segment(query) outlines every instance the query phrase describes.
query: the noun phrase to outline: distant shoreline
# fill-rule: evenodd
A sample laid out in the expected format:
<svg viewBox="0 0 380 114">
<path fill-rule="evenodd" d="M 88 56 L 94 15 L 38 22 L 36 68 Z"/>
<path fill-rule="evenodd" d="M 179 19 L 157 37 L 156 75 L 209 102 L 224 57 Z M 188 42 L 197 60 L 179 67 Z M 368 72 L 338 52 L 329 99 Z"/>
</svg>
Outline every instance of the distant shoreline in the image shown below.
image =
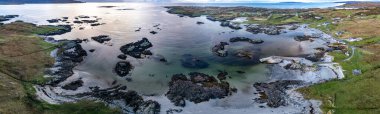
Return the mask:
<svg viewBox="0 0 380 114">
<path fill-rule="evenodd" d="M 6 1 L 2 1 L 1 0 L 0 5 L 15 5 L 30 4 L 59 4 L 74 3 L 85 3 L 85 2 L 73 0 L 59 0 L 51 2 L 52 1 L 36 0 L 22 0 L 18 1 L 8 0 L 10 1 L 4 0 Z"/>
</svg>

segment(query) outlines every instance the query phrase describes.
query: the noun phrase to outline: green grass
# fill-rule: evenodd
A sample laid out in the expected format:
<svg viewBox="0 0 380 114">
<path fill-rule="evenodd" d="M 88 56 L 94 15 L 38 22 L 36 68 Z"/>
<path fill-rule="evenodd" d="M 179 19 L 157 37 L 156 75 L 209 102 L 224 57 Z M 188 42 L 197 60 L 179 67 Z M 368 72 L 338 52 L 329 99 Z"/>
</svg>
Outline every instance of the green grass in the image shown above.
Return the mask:
<svg viewBox="0 0 380 114">
<path fill-rule="evenodd" d="M 302 23 L 304 20 L 294 15 L 286 15 L 274 14 L 267 19 L 259 20 L 254 19 L 256 18 L 249 18 L 246 23 L 245 21 L 244 23 L 249 24 L 258 24 L 275 25 L 279 25 L 293 23 Z"/>
<path fill-rule="evenodd" d="M 371 44 L 380 43 L 380 35 L 379 37 L 371 38 L 365 38 L 364 40 L 355 42 L 350 42 L 350 45 L 357 46 L 362 46 Z"/>
<path fill-rule="evenodd" d="M 62 28 L 51 26 L 37 26 L 33 24 L 18 21 L 0 26 L 0 85 L 0 114 L 12 114 L 16 113 L 21 114 L 116 114 L 121 112 L 116 109 L 110 108 L 103 103 L 92 101 L 80 101 L 77 103 L 65 103 L 61 105 L 57 105 L 49 104 L 43 101 L 37 100 L 33 86 L 35 84 L 42 84 L 49 80 L 49 79 L 43 77 L 45 68 L 49 67 L 54 63 L 53 58 L 51 58 L 49 54 L 51 50 L 53 50 L 56 45 L 45 42 L 35 34 L 41 34 L 47 32 L 51 32 Z"/>
<path fill-rule="evenodd" d="M 352 58 L 348 61 L 342 61 L 348 57 L 340 52 L 334 52 L 329 54 L 335 56 L 335 62 L 339 63 L 345 71 L 344 73 L 346 77 L 341 80 L 334 80 L 324 83 L 319 84 L 304 88 L 299 89 L 300 92 L 303 93 L 306 98 L 311 99 L 317 99 L 323 101 L 322 108 L 324 112 L 332 111 L 336 114 L 374 114 L 379 113 L 380 109 L 380 95 L 379 97 L 380 91 L 380 75 L 378 75 L 380 72 L 379 61 L 374 61 L 370 63 L 365 60 L 365 56 L 370 56 L 362 51 L 361 49 L 357 49 Z M 355 69 L 359 69 L 362 70 L 363 74 L 358 76 L 354 76 L 351 71 Z"/>
</svg>

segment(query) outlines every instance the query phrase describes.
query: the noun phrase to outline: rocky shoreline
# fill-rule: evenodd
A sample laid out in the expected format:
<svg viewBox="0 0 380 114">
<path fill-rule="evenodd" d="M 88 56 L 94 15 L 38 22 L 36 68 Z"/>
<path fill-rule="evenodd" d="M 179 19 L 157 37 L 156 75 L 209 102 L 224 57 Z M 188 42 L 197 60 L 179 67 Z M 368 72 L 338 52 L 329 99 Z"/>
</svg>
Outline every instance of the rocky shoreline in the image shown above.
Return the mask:
<svg viewBox="0 0 380 114">
<path fill-rule="evenodd" d="M 52 79 L 43 85 L 36 85 L 35 87 L 37 91 L 38 98 L 53 104 L 58 104 L 66 102 L 75 102 L 81 99 L 88 99 L 99 100 L 105 102 L 109 105 L 119 107 L 125 113 L 150 114 L 160 114 L 160 105 L 156 101 L 148 100 L 144 100 L 143 97 L 136 92 L 132 90 L 127 90 L 126 86 L 117 85 L 113 82 L 111 86 L 107 87 L 107 86 L 102 87 L 96 86 L 91 86 L 87 84 L 88 79 L 79 76 L 74 72 L 74 68 L 83 61 L 88 54 L 82 47 L 81 44 L 84 40 L 55 40 L 48 36 L 52 34 L 48 34 L 44 40 L 50 43 L 59 44 L 59 47 L 55 50 L 52 53 L 56 61 L 55 65 L 51 68 L 47 69 L 45 73 Z M 116 65 L 115 69 L 116 73 L 122 76 L 127 75 L 130 70 L 134 67 L 126 61 L 121 61 Z M 96 37 L 91 38 L 100 43 L 104 41 L 109 41 L 108 37 L 101 36 Z M 62 95 L 61 91 L 78 91 L 71 94 Z M 59 31 L 59 34 L 63 34 L 70 31 Z"/>
<path fill-rule="evenodd" d="M 61 45 L 55 52 L 56 63 L 53 68 L 49 69 L 46 73 L 54 79 L 45 85 L 36 85 L 37 93 L 41 99 L 54 104 L 77 101 L 81 99 L 93 99 L 105 102 L 109 105 L 121 108 L 126 113 L 157 114 L 162 112 L 159 102 L 152 100 L 146 100 L 144 95 L 141 95 L 135 91 L 131 90 L 126 86 L 120 85 L 115 81 L 110 84 L 89 85 L 89 80 L 96 81 L 82 77 L 77 73 L 81 71 L 74 72 L 74 68 L 84 60 L 89 54 L 81 47 L 82 40 L 65 40 L 59 41 L 49 40 Z M 319 48 L 320 52 L 310 55 L 310 57 L 285 57 L 273 56 L 260 59 L 261 62 L 266 63 L 269 70 L 268 77 L 271 79 L 267 82 L 259 82 L 251 85 L 257 93 L 251 95 L 259 97 L 251 101 L 256 103 L 263 104 L 271 108 L 285 107 L 291 105 L 297 105 L 293 102 L 303 102 L 297 108 L 301 107 L 303 112 L 312 112 L 318 113 L 317 106 L 302 98 L 298 99 L 292 97 L 298 97 L 295 93 L 295 89 L 313 84 L 319 83 L 333 79 L 340 79 L 344 77 L 341 67 L 337 63 L 333 63 L 331 57 L 327 54 L 328 50 L 342 49 L 340 46 L 330 45 L 329 48 Z M 238 90 L 230 85 L 228 72 L 220 70 L 218 75 L 214 76 L 198 72 L 192 72 L 187 75 L 183 74 L 178 74 L 172 75 L 165 98 L 169 99 L 171 103 L 182 108 L 186 107 L 190 104 L 200 104 L 211 101 L 221 99 L 223 100 L 235 94 Z M 123 45 L 119 49 L 122 54 L 116 57 L 120 59 L 112 69 L 115 73 L 121 77 L 128 76 L 134 67 L 129 61 L 128 55 L 135 59 L 140 60 L 151 56 L 162 62 L 168 62 L 162 55 L 155 55 L 149 50 L 154 46 L 146 37 L 140 40 Z M 231 37 L 228 42 L 220 42 L 210 49 L 215 55 L 223 57 L 229 56 L 227 50 L 229 43 L 243 42 L 254 45 L 264 43 L 264 40 L 256 40 L 245 37 Z M 193 69 L 204 69 L 211 66 L 202 58 L 189 54 L 184 54 L 179 61 L 182 67 Z M 256 34 L 279 35 L 285 31 L 285 27 L 280 26 L 246 25 L 247 31 Z M 101 35 L 90 38 L 101 44 L 113 41 L 108 35 Z M 236 53 L 235 56 L 252 59 L 254 56 L 253 52 L 242 50 Z M 297 41 L 308 41 L 325 37 L 317 37 L 305 35 L 293 38 Z M 41 34 L 44 35 L 57 35 L 72 31 L 70 26 L 62 26 L 63 30 L 57 33 Z M 239 25 L 235 25 L 228 22 L 222 22 L 222 25 L 237 30 Z M 290 25 L 289 31 L 298 29 L 299 25 Z M 181 112 L 182 110 L 167 110 L 167 112 Z M 237 73 L 242 75 L 246 72 L 239 70 Z M 329 43 L 337 43 L 329 41 L 333 38 L 327 37 Z M 77 18 L 90 18 L 87 16 L 81 16 Z M 90 53 L 96 50 L 89 50 Z M 200 25 L 205 23 L 196 23 Z M 259 105 L 263 108 L 266 106 Z"/>
<path fill-rule="evenodd" d="M 82 99 L 96 99 L 121 108 L 123 111 L 133 113 L 143 113 L 156 114 L 160 113 L 161 106 L 158 102 L 151 100 L 145 100 L 137 92 L 127 89 L 127 86 L 123 86 L 114 84 L 109 87 L 91 86 L 87 86 L 85 79 L 80 78 L 67 82 L 68 78 L 74 75 L 73 68 L 82 61 L 87 56 L 87 52 L 80 45 L 84 40 L 69 40 L 55 41 L 50 39 L 49 42 L 61 43 L 63 45 L 56 50 L 56 65 L 46 73 L 54 77 L 53 80 L 47 84 L 42 86 L 36 86 L 40 98 L 51 103 L 73 102 Z M 340 79 L 344 77 L 341 68 L 336 63 L 332 63 L 332 59 L 325 59 L 329 57 L 326 52 L 317 60 L 331 60 L 323 63 L 316 63 L 307 59 L 299 57 L 284 57 L 274 56 L 260 59 L 261 62 L 269 64 L 268 68 L 271 72 L 267 75 L 272 79 L 268 82 L 263 82 L 252 84 L 257 92 L 258 98 L 254 99 L 255 103 L 264 104 L 271 108 L 275 108 L 284 106 L 295 105 L 291 102 L 302 102 L 304 107 L 304 112 L 312 111 L 318 113 L 318 106 L 311 104 L 305 100 L 295 100 L 293 94 L 297 88 L 334 79 Z M 188 76 L 181 74 L 177 74 L 173 75 L 169 84 L 169 91 L 164 95 L 176 106 L 185 107 L 188 101 L 196 104 L 208 101 L 214 99 L 222 99 L 232 95 L 238 90 L 230 86 L 226 80 L 228 73 L 222 70 L 217 76 L 212 76 L 197 72 L 188 73 Z M 141 40 L 124 45 L 119 50 L 125 54 L 121 54 L 120 59 L 126 58 L 126 54 L 138 59 L 144 58 L 147 54 L 146 51 L 153 46 L 146 37 Z M 181 62 L 184 67 L 195 68 L 208 68 L 208 63 L 189 54 L 184 54 Z M 115 67 L 115 72 L 120 76 L 127 76 L 133 67 L 128 61 L 119 61 Z M 227 55 L 226 48 L 228 43 L 222 42 L 211 50 L 216 54 L 222 56 Z M 240 37 L 230 38 L 230 42 L 246 42 L 254 44 L 264 43 L 263 41 Z M 80 89 L 87 88 L 86 91 L 81 92 L 70 95 L 59 95 L 57 88 L 65 89 L 63 91 L 74 91 Z M 100 43 L 109 41 L 108 37 L 99 36 L 92 39 Z M 324 52 L 330 49 L 319 49 Z M 310 107 L 305 107 L 306 105 L 310 105 Z"/>
</svg>

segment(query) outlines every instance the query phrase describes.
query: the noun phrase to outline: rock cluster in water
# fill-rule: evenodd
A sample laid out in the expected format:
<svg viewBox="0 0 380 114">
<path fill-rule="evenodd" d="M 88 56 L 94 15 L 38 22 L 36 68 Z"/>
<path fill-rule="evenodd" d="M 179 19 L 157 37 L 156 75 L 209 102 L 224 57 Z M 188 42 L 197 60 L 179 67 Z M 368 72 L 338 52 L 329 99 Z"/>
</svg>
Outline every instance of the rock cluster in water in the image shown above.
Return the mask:
<svg viewBox="0 0 380 114">
<path fill-rule="evenodd" d="M 145 54 L 146 55 L 152 55 L 151 51 L 146 49 L 149 49 L 147 48 L 153 47 L 152 43 L 146 38 L 142 38 L 142 40 L 135 42 L 127 44 L 121 47 L 120 48 L 121 52 L 125 54 L 129 55 L 135 58 L 143 58 Z"/>
<path fill-rule="evenodd" d="M 224 27 L 229 27 L 229 28 L 237 30 L 241 29 L 243 28 L 241 28 L 239 23 L 236 23 L 228 21 L 222 21 L 220 25 Z"/>
<path fill-rule="evenodd" d="M 246 31 L 250 32 L 254 34 L 263 33 L 270 35 L 279 35 L 281 33 L 281 29 L 284 29 L 281 27 L 266 25 L 257 25 L 251 24 L 253 25 L 247 25 L 246 27 Z"/>
<path fill-rule="evenodd" d="M 204 22 L 198 21 L 195 23 L 199 25 L 204 24 Z"/>
<path fill-rule="evenodd" d="M 254 44 L 260 44 L 264 42 L 263 40 L 253 40 L 249 38 L 243 37 L 232 37 L 234 38 L 230 38 L 230 42 L 246 42 Z"/>
<path fill-rule="evenodd" d="M 0 22 L 7 21 L 14 18 L 19 17 L 19 15 L 0 15 Z"/>
<path fill-rule="evenodd" d="M 190 78 L 186 77 L 186 75 L 182 74 L 177 74 L 173 75 L 170 82 L 169 83 L 169 90 L 166 94 L 167 98 L 177 106 L 185 106 L 185 100 L 188 100 L 195 103 L 198 103 L 210 100 L 211 99 L 223 98 L 228 95 L 231 94 L 233 89 L 231 88 L 230 87 L 229 83 L 224 81 L 220 80 L 220 82 L 215 78 L 206 74 L 195 72 L 191 72 L 193 73 L 189 73 Z"/>
<path fill-rule="evenodd" d="M 313 38 L 317 38 L 318 37 L 314 37 L 309 35 L 301 35 L 303 36 L 298 36 L 294 37 L 294 40 L 301 42 L 302 41 L 313 41 Z"/>
<path fill-rule="evenodd" d="M 95 16 L 91 16 L 91 17 L 89 16 L 81 15 L 79 16 L 74 17 L 74 19 L 69 20 L 69 17 L 64 17 L 52 19 L 45 20 L 48 21 L 50 23 L 68 24 L 70 24 L 74 26 L 75 25 L 79 26 L 79 30 L 83 30 L 85 27 L 81 25 L 85 24 L 89 24 L 91 26 L 97 26 L 105 24 L 106 23 L 101 23 L 98 21 L 102 19 Z"/>
<path fill-rule="evenodd" d="M 213 47 L 212 48 L 212 52 L 216 55 L 221 57 L 225 57 L 228 56 L 228 52 L 226 48 L 227 45 L 230 45 L 226 42 L 220 42 L 220 43 L 216 45 Z"/>
<path fill-rule="evenodd" d="M 115 70 L 116 74 L 117 74 L 122 77 L 123 77 L 129 74 L 129 73 L 133 67 L 129 62 L 125 61 L 121 61 L 117 63 L 115 67 Z"/>
<path fill-rule="evenodd" d="M 100 43 L 103 43 L 111 40 L 111 38 L 107 35 L 101 35 L 97 36 L 91 37 L 91 39 L 96 41 Z"/>
</svg>

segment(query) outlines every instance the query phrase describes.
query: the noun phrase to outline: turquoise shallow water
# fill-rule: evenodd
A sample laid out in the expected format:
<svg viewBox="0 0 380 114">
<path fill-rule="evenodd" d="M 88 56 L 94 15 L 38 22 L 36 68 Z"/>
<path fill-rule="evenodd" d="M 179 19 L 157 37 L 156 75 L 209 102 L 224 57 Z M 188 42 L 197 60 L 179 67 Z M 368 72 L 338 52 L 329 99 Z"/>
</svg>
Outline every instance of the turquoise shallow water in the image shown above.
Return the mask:
<svg viewBox="0 0 380 114">
<path fill-rule="evenodd" d="M 314 47 L 306 45 L 313 44 L 307 42 L 301 43 L 293 40 L 293 36 L 306 34 L 301 31 L 289 31 L 281 35 L 272 36 L 263 34 L 253 34 L 249 33 L 244 30 L 234 30 L 220 26 L 220 22 L 209 21 L 204 17 L 191 18 L 187 17 L 179 17 L 175 15 L 167 13 L 163 5 L 177 5 L 175 4 L 128 3 L 85 3 L 81 4 L 37 4 L 15 5 L 2 5 L 0 8 L 0 15 L 13 14 L 17 14 L 21 16 L 11 21 L 18 20 L 39 24 L 49 24 L 46 19 L 58 18 L 66 16 L 72 19 L 76 16 L 80 15 L 97 16 L 106 24 L 98 27 L 91 27 L 87 25 L 74 25 L 74 31 L 63 35 L 53 37 L 57 39 L 83 39 L 103 34 L 108 35 L 112 38 L 111 42 L 113 46 L 104 45 L 94 41 L 82 44 L 85 50 L 96 49 L 95 53 L 89 53 L 84 62 L 75 68 L 76 71 L 86 72 L 86 75 L 99 80 L 105 81 L 110 85 L 115 79 L 120 84 L 125 84 L 130 89 L 148 95 L 152 94 L 161 95 L 166 92 L 168 83 L 171 75 L 179 73 L 187 73 L 196 71 L 216 76 L 219 70 L 226 70 L 232 78 L 228 80 L 231 84 L 241 90 L 251 87 L 254 82 L 263 81 L 267 80 L 266 74 L 267 72 L 265 65 L 257 63 L 257 59 L 274 55 L 281 56 L 296 56 L 311 53 L 310 49 Z M 167 65 L 152 58 L 140 59 L 135 59 L 129 56 L 127 60 L 131 62 L 135 67 L 132 71 L 129 77 L 133 80 L 129 82 L 124 78 L 117 76 L 113 71 L 115 64 L 121 60 L 116 57 L 121 53 L 119 49 L 122 45 L 140 40 L 146 36 L 153 44 L 152 53 L 164 56 L 168 61 Z M 231 43 L 230 48 L 230 56 L 224 58 L 213 55 L 210 48 L 221 41 L 227 41 L 232 37 L 241 36 L 257 39 L 261 39 L 265 41 L 263 44 L 235 43 Z M 199 58 L 208 62 L 210 66 L 204 69 L 191 69 L 182 67 L 180 60 L 183 54 L 191 54 Z M 256 59 L 249 59 L 234 57 L 233 53 L 240 49 L 248 50 L 254 52 Z M 105 5 L 119 6 L 115 8 L 97 8 Z M 153 35 L 148 32 L 155 30 L 159 34 Z M 135 10 L 115 10 L 122 8 L 131 8 Z M 196 25 L 197 21 L 206 22 L 202 25 Z M 236 73 L 237 70 L 247 72 L 243 74 Z M 135 32 L 136 28 L 142 28 L 141 32 Z M 159 30 L 153 26 L 160 23 Z M 301 45 L 309 47 L 305 49 L 300 49 Z M 85 30 L 79 30 L 79 27 L 85 27 Z M 193 5 L 191 4 L 181 4 L 184 5 Z"/>
</svg>

